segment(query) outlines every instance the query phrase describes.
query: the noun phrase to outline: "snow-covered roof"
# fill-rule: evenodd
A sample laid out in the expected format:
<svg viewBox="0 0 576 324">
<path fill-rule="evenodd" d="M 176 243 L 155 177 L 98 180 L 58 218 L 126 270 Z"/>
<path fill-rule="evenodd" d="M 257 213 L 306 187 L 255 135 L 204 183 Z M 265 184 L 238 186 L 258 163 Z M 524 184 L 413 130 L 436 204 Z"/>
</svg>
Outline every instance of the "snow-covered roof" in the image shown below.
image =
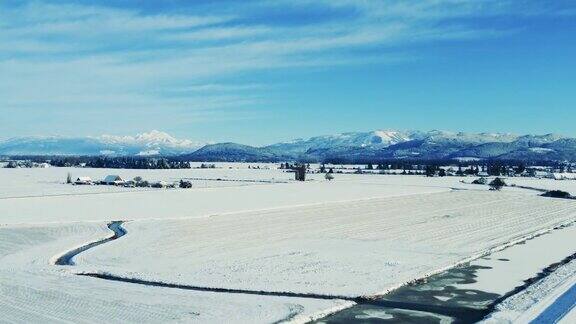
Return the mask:
<svg viewBox="0 0 576 324">
<path fill-rule="evenodd" d="M 549 176 L 550 174 L 550 172 L 546 171 L 542 171 L 538 170 L 534 172 L 534 175 L 537 176 Z"/>
<path fill-rule="evenodd" d="M 109 175 L 104 178 L 104 182 L 108 183 L 118 181 L 123 181 L 123 180 L 120 176 L 116 175 Z"/>
<path fill-rule="evenodd" d="M 85 176 L 80 176 L 82 177 L 78 177 L 76 181 L 79 182 L 90 182 L 93 180 L 89 177 Z"/>
</svg>

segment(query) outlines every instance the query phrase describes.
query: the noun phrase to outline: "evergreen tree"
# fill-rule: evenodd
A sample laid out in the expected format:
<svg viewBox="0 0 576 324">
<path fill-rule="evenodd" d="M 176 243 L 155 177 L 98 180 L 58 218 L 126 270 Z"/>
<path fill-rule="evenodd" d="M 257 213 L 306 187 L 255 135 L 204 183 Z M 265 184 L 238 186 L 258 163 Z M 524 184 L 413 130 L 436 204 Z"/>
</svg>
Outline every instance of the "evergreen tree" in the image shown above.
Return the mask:
<svg viewBox="0 0 576 324">
<path fill-rule="evenodd" d="M 489 185 L 492 190 L 501 190 L 502 187 L 506 186 L 506 183 L 501 178 L 497 177 L 492 182 L 491 181 Z"/>
<path fill-rule="evenodd" d="M 425 171 L 425 173 L 427 177 L 431 177 L 435 176 L 436 172 L 436 168 L 434 166 L 428 165 L 427 164 Z"/>
</svg>

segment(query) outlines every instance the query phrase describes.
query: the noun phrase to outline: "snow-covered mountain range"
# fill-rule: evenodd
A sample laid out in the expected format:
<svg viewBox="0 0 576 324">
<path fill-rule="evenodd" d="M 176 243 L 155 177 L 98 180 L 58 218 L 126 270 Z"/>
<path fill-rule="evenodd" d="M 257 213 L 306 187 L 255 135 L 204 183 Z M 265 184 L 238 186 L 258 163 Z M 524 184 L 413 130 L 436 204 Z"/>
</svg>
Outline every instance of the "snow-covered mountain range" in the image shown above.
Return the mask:
<svg viewBox="0 0 576 324">
<path fill-rule="evenodd" d="M 115 136 L 105 135 L 97 137 L 70 138 L 54 137 L 35 137 L 17 138 L 0 141 L 0 155 L 103 155 L 124 156 L 177 155 L 185 159 L 197 161 L 277 161 L 290 160 L 359 162 L 398 159 L 502 159 L 548 161 L 576 160 L 576 139 L 551 134 L 543 135 L 520 135 L 496 133 L 469 133 L 440 131 L 436 130 L 426 132 L 414 131 L 378 130 L 367 132 L 353 132 L 294 140 L 261 147 L 256 147 L 234 143 L 202 144 L 188 140 L 177 139 L 163 132 L 155 131 L 134 136 Z"/>
<path fill-rule="evenodd" d="M 403 143 L 425 140 L 431 142 L 443 142 L 450 141 L 466 143 L 470 145 L 497 142 L 512 142 L 519 137 L 509 134 L 497 134 L 485 133 L 479 134 L 457 133 L 436 130 L 428 132 L 412 131 L 378 130 L 369 132 L 352 132 L 333 135 L 313 137 L 309 139 L 300 139 L 289 142 L 280 143 L 267 146 L 267 148 L 277 151 L 296 153 L 303 153 L 310 150 L 315 151 L 324 150 L 339 151 L 337 150 L 357 149 L 361 148 L 373 150 L 386 148 Z"/>
<path fill-rule="evenodd" d="M 138 155 L 142 156 L 151 155 L 177 155 L 191 152 L 203 146 L 203 143 L 198 143 L 188 140 L 183 140 L 177 139 L 164 132 L 154 130 L 150 132 L 139 134 L 135 136 L 120 136 L 104 135 L 97 137 L 28 137 L 14 138 L 3 141 L 0 141 L 0 154 L 5 155 L 108 155 L 123 156 Z"/>
<path fill-rule="evenodd" d="M 287 160 L 357 162 L 372 162 L 397 159 L 497 159 L 532 160 L 536 161 L 567 160 L 576 161 L 576 140 L 552 134 L 542 135 L 519 135 L 495 133 L 483 133 L 479 134 L 441 131 L 436 130 L 427 132 L 417 131 L 378 130 L 369 132 L 354 132 L 300 139 L 257 148 L 229 143 L 209 145 L 184 157 L 193 160 L 208 160 L 212 161 L 227 160 L 233 155 L 235 161 L 278 161 Z"/>
</svg>

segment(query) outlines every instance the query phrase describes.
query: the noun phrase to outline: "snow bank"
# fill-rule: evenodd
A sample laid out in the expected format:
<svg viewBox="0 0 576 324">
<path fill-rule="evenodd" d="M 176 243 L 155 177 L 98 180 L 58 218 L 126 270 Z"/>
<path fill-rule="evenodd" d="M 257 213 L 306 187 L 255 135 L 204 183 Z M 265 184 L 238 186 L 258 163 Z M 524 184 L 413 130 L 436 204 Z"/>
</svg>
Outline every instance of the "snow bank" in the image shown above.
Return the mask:
<svg viewBox="0 0 576 324">
<path fill-rule="evenodd" d="M 510 323 L 514 322 L 521 323 L 525 323 L 529 322 L 537 316 L 557 298 L 569 288 L 576 284 L 576 261 L 573 261 L 560 267 L 549 276 L 533 285 L 530 286 L 522 292 L 509 298 L 498 305 L 496 311 L 487 318 L 483 323 Z"/>
</svg>

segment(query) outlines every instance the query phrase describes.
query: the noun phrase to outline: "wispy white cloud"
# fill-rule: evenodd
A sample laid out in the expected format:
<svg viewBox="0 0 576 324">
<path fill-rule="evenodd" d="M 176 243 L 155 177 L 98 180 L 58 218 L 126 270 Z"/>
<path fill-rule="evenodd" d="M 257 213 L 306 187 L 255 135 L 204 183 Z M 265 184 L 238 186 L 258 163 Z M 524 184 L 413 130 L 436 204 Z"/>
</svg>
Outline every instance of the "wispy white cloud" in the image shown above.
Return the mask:
<svg viewBox="0 0 576 324">
<path fill-rule="evenodd" d="M 94 6 L 70 4 L 51 4 L 47 2 L 31 2 L 21 6 L 6 8 L 2 10 L 3 25 L 17 27 L 11 30 L 19 30 L 22 34 L 31 33 L 51 34 L 56 33 L 80 34 L 87 33 L 98 33 L 114 31 L 128 32 L 133 31 L 168 30 L 195 27 L 223 23 L 234 18 L 230 16 L 221 16 L 205 14 L 199 15 L 166 14 L 146 15 L 141 14 L 136 10 L 132 10 Z"/>
<path fill-rule="evenodd" d="M 274 33 L 276 31 L 272 28 L 263 26 L 233 26 L 231 27 L 214 27 L 191 31 L 187 31 L 178 33 L 172 33 L 164 35 L 161 39 L 172 41 L 182 41 L 186 42 L 203 41 L 213 41 L 237 39 L 248 39 L 254 37 L 261 36 Z"/>
<path fill-rule="evenodd" d="M 173 87 L 166 89 L 168 92 L 177 93 L 195 93 L 218 92 L 228 92 L 232 91 L 234 92 L 241 91 L 260 90 L 269 88 L 270 87 L 265 85 L 256 83 L 240 84 L 233 84 L 211 83 L 207 83 L 205 84 L 196 84 L 184 87 L 179 88 L 177 87 Z"/>
<path fill-rule="evenodd" d="M 97 111 L 157 110 L 159 114 L 168 111 L 202 111 L 255 106 L 263 102 L 264 87 L 249 84 L 221 83 L 222 79 L 240 74 L 286 68 L 304 68 L 377 62 L 396 62 L 413 58 L 402 54 L 404 45 L 421 42 L 472 39 L 505 35 L 510 29 L 483 29 L 463 21 L 468 17 L 525 14 L 530 10 L 522 9 L 512 1 L 433 0 L 429 1 L 403 0 L 379 1 L 361 0 L 294 0 L 235 4 L 238 10 L 177 13 L 168 12 L 144 13 L 138 10 L 74 4 L 54 4 L 49 1 L 34 1 L 18 6 L 0 5 L 0 95 L 4 108 L 65 110 L 74 109 Z M 276 24 L 272 21 L 250 17 L 251 9 L 284 6 L 287 11 L 298 6 L 305 7 L 311 4 L 348 11 L 354 14 L 343 18 L 310 23 L 305 26 Z M 385 48 L 377 53 L 361 54 L 350 52 L 360 49 L 369 49 L 374 47 Z M 534 5 L 530 11 L 534 14 L 537 10 Z"/>
</svg>

